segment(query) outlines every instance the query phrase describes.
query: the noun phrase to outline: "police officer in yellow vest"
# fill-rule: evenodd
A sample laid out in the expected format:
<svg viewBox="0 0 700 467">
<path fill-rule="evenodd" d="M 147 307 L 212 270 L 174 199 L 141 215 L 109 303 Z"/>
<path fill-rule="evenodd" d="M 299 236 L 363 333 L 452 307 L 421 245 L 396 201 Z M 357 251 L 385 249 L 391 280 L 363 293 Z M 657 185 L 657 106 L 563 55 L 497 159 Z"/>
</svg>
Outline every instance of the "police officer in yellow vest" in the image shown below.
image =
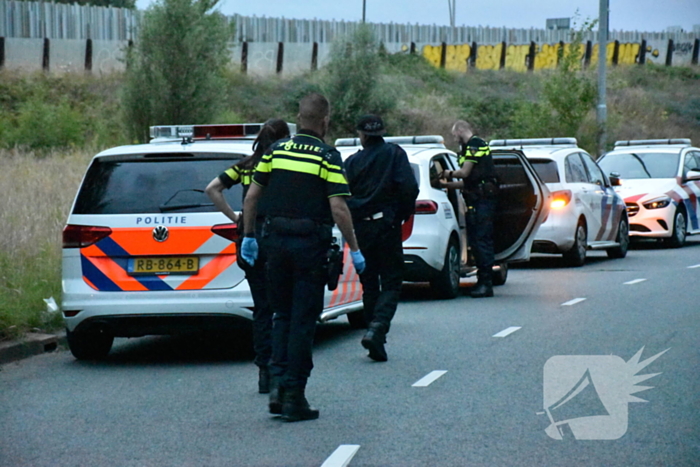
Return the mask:
<svg viewBox="0 0 700 467">
<path fill-rule="evenodd" d="M 350 194 L 339 152 L 323 141 L 330 119 L 330 107 L 326 97 L 313 92 L 300 100 L 298 117 L 299 131 L 292 139 L 282 139 L 271 146 L 258 165 L 244 203 L 244 218 L 245 236 L 241 250 L 244 259 L 250 263 L 255 263 L 258 249 L 255 228 L 257 203 L 265 192 L 266 216 L 260 240 L 267 255 L 268 296 L 273 313 L 273 345 L 270 369 L 272 380 L 269 404 L 270 413 L 279 414 L 287 421 L 318 419 L 319 411 L 310 407 L 305 395 L 305 388 L 313 366 L 312 349 L 316 322 L 323 308 L 324 290 L 328 276 L 325 265 L 332 238 L 332 224 L 337 224 L 350 248 L 352 261 L 358 273 L 362 273 L 365 262 L 354 235 L 352 219 L 345 200 Z"/>
<path fill-rule="evenodd" d="M 456 141 L 460 143 L 461 149 L 458 159 L 459 169 L 454 171 L 448 170 L 443 171 L 442 177 L 448 180 L 455 178 L 462 179 L 457 182 L 453 182 L 441 180 L 441 185 L 450 188 L 461 188 L 467 208 L 466 220 L 468 241 L 474 255 L 477 268 L 477 285 L 471 290 L 471 296 L 477 298 L 493 296 L 492 271 L 494 264 L 493 224 L 496 207 L 498 186 L 498 179 L 488 143 L 474 134 L 472 127 L 469 123 L 463 120 L 459 120 L 454 123 L 451 131 Z"/>
</svg>

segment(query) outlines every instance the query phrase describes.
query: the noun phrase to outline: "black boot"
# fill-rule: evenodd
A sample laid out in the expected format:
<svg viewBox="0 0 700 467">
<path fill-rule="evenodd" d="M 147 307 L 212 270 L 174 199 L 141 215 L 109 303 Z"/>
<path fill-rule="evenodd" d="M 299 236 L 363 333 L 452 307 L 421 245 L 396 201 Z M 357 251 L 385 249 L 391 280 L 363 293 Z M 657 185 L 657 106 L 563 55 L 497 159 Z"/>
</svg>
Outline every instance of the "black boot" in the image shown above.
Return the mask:
<svg viewBox="0 0 700 467">
<path fill-rule="evenodd" d="M 269 403 L 269 413 L 273 414 L 278 415 L 282 414 L 282 410 L 284 393 L 284 388 L 279 385 L 279 381 L 275 378 L 271 378 L 270 382 Z"/>
<path fill-rule="evenodd" d="M 471 297 L 476 298 L 492 297 L 494 296 L 492 284 L 489 282 L 478 282 L 476 286 L 471 290 Z"/>
<path fill-rule="evenodd" d="M 386 341 L 385 337 L 386 331 L 384 324 L 374 322 L 369 325 L 369 329 L 361 341 L 362 346 L 369 351 L 369 357 L 374 360 L 380 362 L 384 362 L 388 360 L 388 357 L 384 345 Z"/>
<path fill-rule="evenodd" d="M 282 409 L 282 417 L 285 421 L 292 422 L 317 419 L 319 416 L 319 411 L 310 407 L 305 395 L 305 388 L 289 388 L 285 390 L 284 395 Z"/>
<path fill-rule="evenodd" d="M 270 393 L 270 375 L 269 370 L 267 366 L 259 367 L 258 392 L 261 394 L 266 394 Z"/>
</svg>

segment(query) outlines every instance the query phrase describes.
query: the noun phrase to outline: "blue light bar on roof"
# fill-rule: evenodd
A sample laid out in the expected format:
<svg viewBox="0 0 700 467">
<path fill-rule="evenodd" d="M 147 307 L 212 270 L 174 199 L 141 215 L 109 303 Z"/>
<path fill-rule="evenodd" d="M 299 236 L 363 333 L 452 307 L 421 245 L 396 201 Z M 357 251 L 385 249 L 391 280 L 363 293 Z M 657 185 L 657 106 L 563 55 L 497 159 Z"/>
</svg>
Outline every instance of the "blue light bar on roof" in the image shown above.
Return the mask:
<svg viewBox="0 0 700 467">
<path fill-rule="evenodd" d="M 553 138 L 542 138 L 520 139 L 502 139 L 490 141 L 489 145 L 492 147 L 511 147 L 534 146 L 577 146 L 577 140 L 573 137 L 557 137 Z"/>
<path fill-rule="evenodd" d="M 689 146 L 692 144 L 691 139 L 687 138 L 676 138 L 672 139 L 660 139 L 638 140 L 621 140 L 615 142 L 615 147 L 624 146 L 638 146 L 661 145 L 682 145 Z"/>
</svg>

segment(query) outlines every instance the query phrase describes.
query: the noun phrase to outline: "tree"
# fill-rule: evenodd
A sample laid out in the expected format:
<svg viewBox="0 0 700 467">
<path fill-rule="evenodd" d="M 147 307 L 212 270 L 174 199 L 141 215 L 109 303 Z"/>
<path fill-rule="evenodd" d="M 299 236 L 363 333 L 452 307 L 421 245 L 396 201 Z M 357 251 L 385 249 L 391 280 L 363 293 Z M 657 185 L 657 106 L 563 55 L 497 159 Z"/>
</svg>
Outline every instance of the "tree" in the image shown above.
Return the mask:
<svg viewBox="0 0 700 467">
<path fill-rule="evenodd" d="M 379 81 L 382 63 L 378 45 L 370 26 L 362 23 L 351 37 L 334 42 L 329 63 L 327 69 L 328 74 L 324 89 L 332 107 L 332 114 L 331 123 L 333 132 L 340 134 L 354 134 L 354 126 L 361 115 L 371 113 L 382 114 L 389 110 L 393 105 L 385 86 Z"/>
<path fill-rule="evenodd" d="M 127 54 L 126 82 L 122 98 L 126 126 L 132 138 L 143 142 L 148 136 L 148 127 L 153 125 L 209 123 L 219 111 L 224 90 L 224 71 L 230 59 L 228 44 L 233 32 L 227 19 L 214 9 L 219 0 L 158 0 L 144 14 L 138 41 Z"/>
<path fill-rule="evenodd" d="M 542 93 L 542 98 L 540 102 L 523 104 L 515 114 L 514 121 L 514 131 L 517 137 L 577 136 L 587 115 L 595 108 L 597 89 L 592 79 L 583 69 L 582 65 L 583 49 L 582 40 L 584 31 L 590 31 L 596 22 L 585 22 L 582 28 L 572 33 L 572 42 L 561 51 L 561 58 L 557 69 L 544 82 Z"/>
</svg>

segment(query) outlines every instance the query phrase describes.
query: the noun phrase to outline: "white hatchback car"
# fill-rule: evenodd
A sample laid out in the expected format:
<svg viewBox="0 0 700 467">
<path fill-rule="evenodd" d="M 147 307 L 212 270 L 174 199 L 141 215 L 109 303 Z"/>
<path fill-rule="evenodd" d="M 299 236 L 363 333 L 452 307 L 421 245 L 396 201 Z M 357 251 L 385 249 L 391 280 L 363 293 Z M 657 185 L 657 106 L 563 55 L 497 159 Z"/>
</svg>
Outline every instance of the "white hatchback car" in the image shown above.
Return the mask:
<svg viewBox="0 0 700 467">
<path fill-rule="evenodd" d="M 223 326 L 251 324 L 253 303 L 244 273 L 236 264 L 237 226 L 216 209 L 203 191 L 208 183 L 235 162 L 252 153 L 252 144 L 261 124 L 172 126 L 151 127 L 151 143 L 112 148 L 94 156 L 82 181 L 63 232 L 62 307 L 70 349 L 77 359 L 102 358 L 110 352 L 114 337 L 134 337 L 152 334 L 166 334 L 195 329 L 219 329 Z M 336 289 L 325 293 L 325 308 L 319 320 L 326 321 L 350 312 L 350 321 L 362 315 L 361 287 L 345 246 L 345 270 Z M 236 185 L 223 193 L 234 210 L 241 209 L 241 185 Z M 336 241 L 342 242 L 339 230 L 335 229 Z"/>
<path fill-rule="evenodd" d="M 490 142 L 491 148 L 521 148 L 552 195 L 549 216 L 540 227 L 533 244 L 533 252 L 561 254 L 568 265 L 581 267 L 585 262 L 587 249 L 604 249 L 610 258 L 625 258 L 629 246 L 628 221 L 623 200 L 615 191 L 611 183 L 589 154 L 578 146 L 575 138 L 537 138 L 539 139 L 495 140 Z"/>
<path fill-rule="evenodd" d="M 599 161 L 599 165 L 606 173 L 615 175 L 623 179 L 617 190 L 625 200 L 630 221 L 630 234 L 632 238 L 651 238 L 662 239 L 669 247 L 681 247 L 685 242 L 686 235 L 700 234 L 700 222 L 698 218 L 700 211 L 700 148 L 692 147 L 690 139 L 664 139 L 660 140 L 616 141 L 614 150 L 607 153 Z"/>
<path fill-rule="evenodd" d="M 457 166 L 457 155 L 445 147 L 442 136 L 412 136 L 386 137 L 386 141 L 400 145 L 406 152 L 419 186 L 415 215 L 403 225 L 404 272 L 404 279 L 409 282 L 429 282 L 436 295 L 441 298 L 454 298 L 459 294 L 460 278 L 475 275 L 476 271 L 466 236 L 465 203 L 458 190 L 441 188 L 438 182 L 438 177 L 444 169 L 456 170 Z M 494 229 L 496 233 L 494 241 L 496 265 L 494 269 L 494 285 L 501 285 L 506 282 L 509 262 L 528 261 L 535 232 L 547 214 L 549 193 L 521 151 L 506 149 L 492 151 L 500 182 L 499 200 Z M 359 138 L 338 139 L 335 144 L 344 159 L 361 149 Z"/>
</svg>

